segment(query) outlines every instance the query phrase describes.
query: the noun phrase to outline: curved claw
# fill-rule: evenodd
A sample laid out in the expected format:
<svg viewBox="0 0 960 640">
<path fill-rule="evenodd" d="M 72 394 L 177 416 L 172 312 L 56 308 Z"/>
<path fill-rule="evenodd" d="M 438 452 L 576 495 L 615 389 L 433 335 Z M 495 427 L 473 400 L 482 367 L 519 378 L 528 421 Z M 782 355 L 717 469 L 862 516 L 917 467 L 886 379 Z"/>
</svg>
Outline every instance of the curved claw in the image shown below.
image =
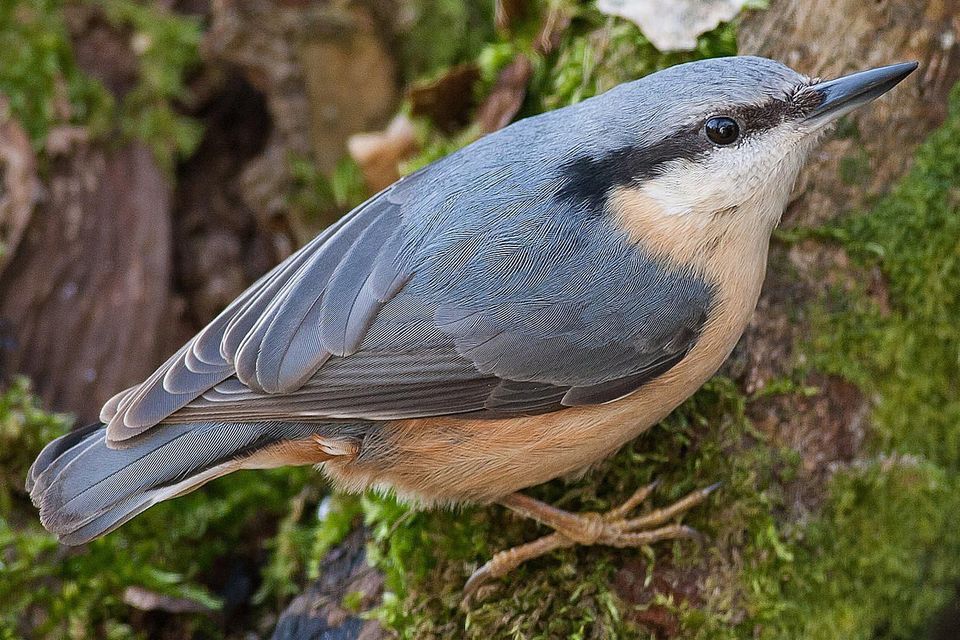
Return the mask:
<svg viewBox="0 0 960 640">
<path fill-rule="evenodd" d="M 575 542 L 558 533 L 553 533 L 526 544 L 503 551 L 497 553 L 486 563 L 475 571 L 464 585 L 461 607 L 468 607 L 478 590 L 486 581 L 504 576 L 527 560 L 543 555 L 557 549 L 574 546 Z"/>
<path fill-rule="evenodd" d="M 480 587 L 486 582 L 493 577 L 490 570 L 492 562 L 492 559 L 473 572 L 464 585 L 460 607 L 464 610 L 469 609 Z"/>
</svg>

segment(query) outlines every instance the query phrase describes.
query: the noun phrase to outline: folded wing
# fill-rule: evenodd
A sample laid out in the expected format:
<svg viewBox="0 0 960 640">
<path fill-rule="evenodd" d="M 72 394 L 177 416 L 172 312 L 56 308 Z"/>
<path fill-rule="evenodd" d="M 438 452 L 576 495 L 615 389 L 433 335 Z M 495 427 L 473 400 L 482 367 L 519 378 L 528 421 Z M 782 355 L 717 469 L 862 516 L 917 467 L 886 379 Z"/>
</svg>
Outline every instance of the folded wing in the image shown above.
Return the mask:
<svg viewBox="0 0 960 640">
<path fill-rule="evenodd" d="M 622 397 L 668 370 L 689 353 L 709 313 L 711 286 L 679 267 L 660 262 L 629 242 L 601 211 L 590 210 L 561 197 L 563 177 L 552 178 L 528 158 L 505 158 L 499 153 L 484 153 L 482 144 L 467 158 L 452 156 L 400 182 L 367 202 L 262 278 L 142 384 L 115 397 L 103 409 L 110 443 L 118 444 L 161 422 L 366 419 L 383 420 L 468 413 L 478 418 L 556 411 L 565 407 L 606 402 Z"/>
</svg>

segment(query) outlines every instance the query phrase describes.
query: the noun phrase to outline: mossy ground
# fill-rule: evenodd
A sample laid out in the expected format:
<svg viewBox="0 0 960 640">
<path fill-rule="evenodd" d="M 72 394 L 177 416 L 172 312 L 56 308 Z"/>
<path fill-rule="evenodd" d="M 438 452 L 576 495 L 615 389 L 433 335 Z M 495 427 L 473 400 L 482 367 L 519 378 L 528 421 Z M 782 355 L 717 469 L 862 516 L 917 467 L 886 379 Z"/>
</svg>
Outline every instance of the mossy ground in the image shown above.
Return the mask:
<svg viewBox="0 0 960 640">
<path fill-rule="evenodd" d="M 217 637 L 230 615 L 242 618 L 243 612 L 213 593 L 240 559 L 258 561 L 267 556 L 259 542 L 270 536 L 290 508 L 290 497 L 302 491 L 311 475 L 305 470 L 238 474 L 206 492 L 154 509 L 115 534 L 79 549 L 66 549 L 41 528 L 22 488 L 27 467 L 45 442 L 68 429 L 68 418 L 43 412 L 36 404 L 24 379 L 17 379 L 0 397 L 0 471 L 3 483 L 0 495 L 0 638 L 84 639 L 93 637 L 124 638 L 146 637 L 149 632 L 173 623 L 161 614 L 150 620 L 121 601 L 126 588 L 136 585 L 163 595 L 192 600 L 209 607 L 212 613 L 178 617 L 176 625 L 181 637 Z M 265 579 L 261 585 L 263 600 L 274 596 L 274 584 Z"/>
<path fill-rule="evenodd" d="M 690 627 L 721 629 L 730 621 L 719 600 L 715 611 L 696 610 L 662 598 L 638 608 L 625 603 L 614 591 L 614 576 L 629 557 L 638 561 L 650 580 L 661 562 L 677 573 L 735 576 L 739 570 L 727 561 L 735 548 L 745 559 L 786 553 L 778 537 L 772 511 L 782 500 L 780 486 L 794 474 L 797 456 L 765 443 L 746 421 L 744 399 L 731 381 L 721 377 L 715 379 L 666 421 L 581 478 L 555 481 L 532 490 L 530 494 L 566 509 L 604 511 L 622 502 L 633 490 L 655 478 L 662 481 L 653 502 L 665 505 L 694 489 L 719 481 L 723 485 L 707 505 L 689 514 L 685 521 L 703 531 L 711 542 L 701 547 L 691 541 L 660 545 L 657 550 L 620 551 L 602 548 L 572 549 L 528 563 L 503 580 L 482 589 L 479 602 L 466 613 L 458 608 L 462 586 L 471 571 L 496 551 L 548 532 L 497 507 L 410 515 L 404 509 L 394 511 L 388 498 L 368 498 L 365 512 L 374 532 L 375 562 L 387 572 L 391 594 L 380 614 L 405 638 L 447 637 L 590 638 L 635 637 L 643 632 L 634 613 L 650 605 L 669 608 Z"/>
<path fill-rule="evenodd" d="M 315 475 L 303 470 L 240 474 L 211 485 L 203 491 L 152 510 L 110 536 L 79 550 L 66 551 L 41 529 L 20 487 L 26 467 L 44 442 L 67 428 L 67 419 L 41 412 L 19 380 L 0 399 L 0 637 L 68 638 L 145 636 L 163 627 L 166 637 L 217 637 L 252 627 L 266 633 L 271 617 L 315 572 L 321 555 L 362 519 L 372 530 L 371 558 L 387 575 L 387 594 L 376 614 L 401 637 L 574 638 L 649 637 L 652 633 L 649 612 L 657 609 L 683 638 L 923 638 L 932 616 L 951 598 L 960 574 L 960 335 L 956 321 L 960 311 L 960 101 L 958 94 L 948 122 L 920 148 L 913 171 L 868 212 L 846 215 L 812 235 L 848 251 L 858 269 L 882 273 L 885 296 L 856 287 L 826 292 L 814 305 L 808 340 L 799 347 L 809 365 L 794 378 L 772 386 L 776 394 L 809 393 L 806 375 L 813 370 L 850 380 L 872 400 L 869 438 L 857 461 L 834 471 L 815 510 L 799 520 L 791 519 L 785 491 L 798 476 L 799 455 L 750 426 L 750 399 L 729 378 L 717 377 L 665 421 L 581 479 L 553 481 L 531 494 L 571 510 L 605 510 L 654 477 L 663 481 L 653 501 L 663 505 L 697 487 L 721 481 L 721 490 L 684 520 L 706 534 L 706 545 L 682 542 L 638 550 L 573 549 L 532 562 L 486 589 L 468 614 L 459 609 L 460 589 L 468 574 L 494 552 L 546 532 L 496 507 L 417 513 L 380 496 L 322 498 L 326 492 Z M 569 1 L 553 4 L 572 13 L 571 27 L 554 55 L 534 58 L 535 73 L 521 113 L 531 114 L 579 100 L 620 82 L 691 57 L 731 53 L 736 45 L 729 24 L 702 38 L 700 51 L 688 56 L 662 56 L 631 25 Z M 0 57 L 0 90 L 12 97 L 11 113 L 24 123 L 39 148 L 50 127 L 64 121 L 52 103 L 64 85 L 72 107 L 67 121 L 92 126 L 104 116 L 107 128 L 119 112 L 99 86 L 75 68 L 55 0 L 3 5 L 4 52 L 27 51 L 24 68 Z M 486 85 L 517 52 L 531 53 L 533 28 L 521 26 L 508 35 L 486 31 L 483 42 L 466 41 L 438 52 L 410 49 L 404 63 L 410 74 L 433 73 L 451 64 L 477 59 Z M 141 60 L 148 87 L 131 109 L 167 108 L 193 58 L 197 24 L 177 22 L 162 42 L 184 44 L 188 52 L 174 60 Z M 139 614 L 121 601 L 128 585 L 210 604 L 215 613 L 172 616 Z M 234 607 L 224 574 L 242 560 L 255 564 L 253 609 Z M 447 152 L 469 139 L 469 133 L 446 136 L 423 124 L 424 152 L 411 167 Z M 146 29 L 139 7 L 106 4 L 109 15 L 134 29 Z M 653 599 L 626 598 L 617 585 L 625 566 L 642 577 L 639 591 Z M 164 115 L 127 130 L 148 139 L 165 135 Z M 440 1 L 432 16 L 460 22 L 478 19 Z M 189 148 L 192 135 L 164 137 L 165 158 Z M 335 200 L 355 199 L 349 167 L 340 186 L 327 194 Z M 842 166 L 847 180 L 855 180 L 865 163 L 857 156 Z M 653 589 L 664 572 L 675 578 L 674 589 Z M 693 598 L 681 598 L 684 582 L 694 583 Z M 305 170 L 301 187 L 309 192 L 314 176 Z"/>
</svg>

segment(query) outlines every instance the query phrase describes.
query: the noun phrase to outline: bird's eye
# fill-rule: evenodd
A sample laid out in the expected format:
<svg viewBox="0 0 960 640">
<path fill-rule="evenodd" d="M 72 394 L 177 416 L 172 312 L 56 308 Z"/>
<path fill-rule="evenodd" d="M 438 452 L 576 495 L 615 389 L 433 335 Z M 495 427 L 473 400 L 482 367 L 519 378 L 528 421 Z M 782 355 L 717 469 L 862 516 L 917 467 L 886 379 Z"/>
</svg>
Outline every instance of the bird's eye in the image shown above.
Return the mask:
<svg viewBox="0 0 960 640">
<path fill-rule="evenodd" d="M 705 124 L 705 131 L 709 140 L 718 145 L 728 145 L 733 143 L 739 138 L 740 132 L 739 126 L 735 120 L 729 117 L 723 116 L 709 118 Z"/>
</svg>

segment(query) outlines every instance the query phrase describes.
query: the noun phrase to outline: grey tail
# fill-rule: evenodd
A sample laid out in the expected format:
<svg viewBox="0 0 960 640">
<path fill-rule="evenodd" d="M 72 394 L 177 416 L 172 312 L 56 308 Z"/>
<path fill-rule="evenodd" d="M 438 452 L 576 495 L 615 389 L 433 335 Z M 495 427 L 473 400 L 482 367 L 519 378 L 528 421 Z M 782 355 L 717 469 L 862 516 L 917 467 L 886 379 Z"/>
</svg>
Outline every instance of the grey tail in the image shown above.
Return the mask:
<svg viewBox="0 0 960 640">
<path fill-rule="evenodd" d="M 191 491 L 211 480 L 251 464 L 253 454 L 273 445 L 305 439 L 322 427 L 316 424 L 292 423 L 195 423 L 191 424 L 162 424 L 125 443 L 122 448 L 113 448 L 107 444 L 105 425 L 95 424 L 76 430 L 49 443 L 41 452 L 28 472 L 26 487 L 40 513 L 41 522 L 65 544 L 78 545 L 110 532 L 153 505 Z"/>
</svg>

